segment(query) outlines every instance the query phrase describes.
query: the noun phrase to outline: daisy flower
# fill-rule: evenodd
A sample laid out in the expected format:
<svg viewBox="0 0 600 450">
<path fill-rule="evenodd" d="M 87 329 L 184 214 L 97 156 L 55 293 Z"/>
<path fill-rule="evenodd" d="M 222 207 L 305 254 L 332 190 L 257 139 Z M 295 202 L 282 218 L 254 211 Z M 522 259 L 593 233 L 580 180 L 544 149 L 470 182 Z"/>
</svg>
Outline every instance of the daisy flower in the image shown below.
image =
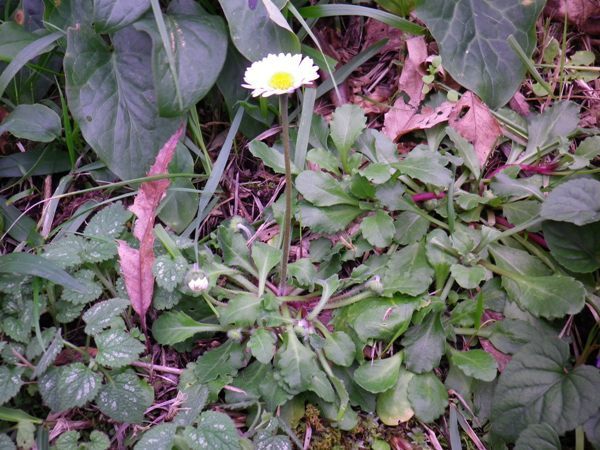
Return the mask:
<svg viewBox="0 0 600 450">
<path fill-rule="evenodd" d="M 313 60 L 307 56 L 303 58 L 301 54 L 286 54 L 280 53 L 279 55 L 271 54 L 259 61 L 255 62 L 246 70 L 242 86 L 252 90 L 252 96 L 256 97 L 260 96 L 267 97 L 273 95 L 280 95 L 292 92 L 301 86 L 310 83 L 318 78 L 318 67 L 314 65 Z"/>
</svg>

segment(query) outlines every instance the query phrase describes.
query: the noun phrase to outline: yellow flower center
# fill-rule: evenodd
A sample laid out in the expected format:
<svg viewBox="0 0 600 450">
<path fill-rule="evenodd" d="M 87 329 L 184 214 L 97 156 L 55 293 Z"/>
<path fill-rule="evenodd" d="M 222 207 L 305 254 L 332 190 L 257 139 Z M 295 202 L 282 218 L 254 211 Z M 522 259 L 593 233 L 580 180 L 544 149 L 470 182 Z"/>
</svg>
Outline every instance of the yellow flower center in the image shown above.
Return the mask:
<svg viewBox="0 0 600 450">
<path fill-rule="evenodd" d="M 290 73 L 286 72 L 275 72 L 271 77 L 269 81 L 269 86 L 275 89 L 282 90 L 290 89 L 294 83 L 294 78 Z"/>
</svg>

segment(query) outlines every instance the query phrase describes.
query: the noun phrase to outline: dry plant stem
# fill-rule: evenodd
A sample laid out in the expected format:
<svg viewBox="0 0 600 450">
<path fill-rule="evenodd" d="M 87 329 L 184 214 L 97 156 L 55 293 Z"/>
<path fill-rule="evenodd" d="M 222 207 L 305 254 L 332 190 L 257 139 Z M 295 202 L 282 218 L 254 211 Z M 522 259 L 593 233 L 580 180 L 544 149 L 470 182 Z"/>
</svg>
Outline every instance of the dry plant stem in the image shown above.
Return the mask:
<svg viewBox="0 0 600 450">
<path fill-rule="evenodd" d="M 287 276 L 287 268 L 290 250 L 291 236 L 292 195 L 292 185 L 291 162 L 289 131 L 288 104 L 288 94 L 279 95 L 279 102 L 282 130 L 282 138 L 284 150 L 285 172 L 285 209 L 283 222 L 282 239 L 282 256 L 280 273 L 279 294 L 283 295 Z"/>
</svg>

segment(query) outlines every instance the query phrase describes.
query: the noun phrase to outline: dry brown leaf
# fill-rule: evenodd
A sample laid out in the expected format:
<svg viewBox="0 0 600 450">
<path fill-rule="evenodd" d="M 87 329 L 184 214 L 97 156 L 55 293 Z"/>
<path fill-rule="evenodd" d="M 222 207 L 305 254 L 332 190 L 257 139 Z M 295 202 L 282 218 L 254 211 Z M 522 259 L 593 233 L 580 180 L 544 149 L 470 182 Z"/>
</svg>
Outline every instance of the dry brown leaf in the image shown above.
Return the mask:
<svg viewBox="0 0 600 450">
<path fill-rule="evenodd" d="M 566 14 L 569 22 L 574 24 L 580 28 L 587 28 L 587 25 L 597 25 L 598 17 L 600 14 L 600 0 L 549 0 L 544 12 L 545 14 L 558 20 L 563 20 Z"/>
<path fill-rule="evenodd" d="M 140 316 L 142 328 L 146 330 L 146 313 L 152 301 L 154 285 L 154 278 L 152 269 L 155 258 L 153 249 L 154 243 L 154 225 L 157 209 L 170 183 L 170 179 L 162 179 L 142 183 L 133 204 L 129 209 L 136 215 L 137 219 L 134 227 L 133 234 L 139 241 L 139 250 L 131 247 L 124 241 L 118 240 L 119 261 L 126 289 L 135 312 Z M 151 176 L 163 174 L 168 172 L 168 166 L 172 159 L 179 140 L 184 130 L 183 125 L 165 144 L 159 152 L 153 165 L 147 175 Z"/>
<path fill-rule="evenodd" d="M 409 104 L 415 108 L 419 106 L 424 97 L 423 90 L 424 83 L 422 79 L 424 73 L 420 66 L 427 60 L 427 45 L 423 36 L 418 36 L 407 40 L 406 42 L 408 53 L 399 80 L 399 91 L 404 91 L 409 97 Z"/>
<path fill-rule="evenodd" d="M 482 166 L 484 165 L 489 155 L 493 149 L 498 138 L 502 133 L 501 129 L 497 121 L 492 115 L 486 105 L 477 97 L 472 92 L 467 92 L 461 98 L 449 118 L 449 124 L 453 128 L 463 137 L 473 145 Z"/>
<path fill-rule="evenodd" d="M 425 106 L 419 113 L 413 106 L 406 104 L 402 98 L 398 98 L 392 108 L 384 115 L 384 126 L 382 130 L 390 139 L 395 140 L 401 136 L 415 130 L 427 129 L 448 120 L 455 105 L 449 102 L 445 102 L 433 109 Z"/>
</svg>

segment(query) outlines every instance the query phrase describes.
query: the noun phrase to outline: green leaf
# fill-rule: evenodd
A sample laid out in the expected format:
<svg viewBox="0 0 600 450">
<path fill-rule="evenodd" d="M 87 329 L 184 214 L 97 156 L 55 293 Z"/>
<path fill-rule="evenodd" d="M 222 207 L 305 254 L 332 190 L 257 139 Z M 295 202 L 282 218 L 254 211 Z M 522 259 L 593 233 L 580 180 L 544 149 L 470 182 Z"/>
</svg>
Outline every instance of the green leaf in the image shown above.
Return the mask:
<svg viewBox="0 0 600 450">
<path fill-rule="evenodd" d="M 309 227 L 314 233 L 324 233 L 329 234 L 337 232 L 344 229 L 356 218 L 364 212 L 356 206 L 344 205 L 338 205 L 331 207 L 318 207 L 304 203 L 300 203 L 299 208 L 298 219 L 304 227 Z"/>
<path fill-rule="evenodd" d="M 448 404 L 448 394 L 445 387 L 433 373 L 427 373 L 419 375 L 414 375 L 408 384 L 408 397 L 417 418 L 427 423 L 432 422 L 443 414 Z"/>
<path fill-rule="evenodd" d="M 13 442 L 6 434 L 2 433 L 0 433 L 0 449 L 3 450 L 17 450 L 16 446 Z"/>
<path fill-rule="evenodd" d="M 407 245 L 412 244 L 418 241 L 426 234 L 429 227 L 429 221 L 416 213 L 409 211 L 404 211 L 397 216 L 394 223 L 396 232 L 395 233 L 394 240 L 401 245 Z"/>
<path fill-rule="evenodd" d="M 0 60 L 2 61 L 9 62 L 25 47 L 35 41 L 38 37 L 37 35 L 27 30 L 22 26 L 13 21 L 5 21 L 0 26 Z"/>
<path fill-rule="evenodd" d="M 86 325 L 84 330 L 86 334 L 91 335 L 97 334 L 112 324 L 115 318 L 125 311 L 130 304 L 129 300 L 117 298 L 97 303 L 87 310 L 82 317 Z"/>
<path fill-rule="evenodd" d="M 400 368 L 400 373 L 397 382 L 394 387 L 382 393 L 378 394 L 377 399 L 377 414 L 384 424 L 390 426 L 395 426 L 408 421 L 414 416 L 414 411 L 410 403 L 408 396 L 408 390 L 409 384 L 415 375 L 407 370 Z"/>
<path fill-rule="evenodd" d="M 341 155 L 347 154 L 365 127 L 367 118 L 362 110 L 359 106 L 348 103 L 336 109 L 330 124 L 330 129 L 331 137 L 336 147 Z"/>
<path fill-rule="evenodd" d="M 250 8 L 246 0 L 219 0 L 228 23 L 232 41 L 241 54 L 250 61 L 258 61 L 269 54 L 290 53 L 295 54 L 300 53 L 300 43 L 296 35 L 277 25 L 272 21 L 262 1 L 257 1 L 254 8 Z"/>
<path fill-rule="evenodd" d="M 308 201 L 317 206 L 351 205 L 355 206 L 358 205 L 358 200 L 350 196 L 345 190 L 341 183 L 330 175 L 324 172 L 319 172 L 307 170 L 300 173 L 297 177 L 295 183 L 296 188 L 304 197 Z"/>
<path fill-rule="evenodd" d="M 67 49 L 64 60 L 67 96 L 71 113 L 79 125 L 86 141 L 113 172 L 123 179 L 145 176 L 153 162 L 159 150 L 180 125 L 180 119 L 159 118 L 155 98 L 150 58 L 151 50 L 151 40 L 144 32 L 137 32 L 130 27 L 124 28 L 111 36 L 113 51 L 106 44 L 103 38 L 84 24 L 69 28 L 67 34 Z"/>
<path fill-rule="evenodd" d="M 425 183 L 440 187 L 447 187 L 452 181 L 452 172 L 444 166 L 448 163 L 447 159 L 438 152 L 434 152 L 423 146 L 417 146 L 400 162 L 393 165 L 402 173 Z"/>
<path fill-rule="evenodd" d="M 492 432 L 509 441 L 514 441 L 529 424 L 547 423 L 560 435 L 583 423 L 597 411 L 600 400 L 600 374 L 596 368 L 584 365 L 572 368 L 569 363 L 569 344 L 556 338 L 536 341 L 522 348 L 512 359 L 499 378 L 494 397 L 492 408 Z"/>
<path fill-rule="evenodd" d="M 134 22 L 144 14 L 150 7 L 150 0 L 131 0 L 115 2 L 111 0 L 94 0 L 94 23 L 96 30 L 102 33 L 107 33 L 116 31 Z"/>
<path fill-rule="evenodd" d="M 545 219 L 559 221 L 569 222 L 579 226 L 600 221 L 600 182 L 594 179 L 584 178 L 570 180 L 556 187 L 548 196 L 543 203 L 541 211 L 541 216 Z"/>
<path fill-rule="evenodd" d="M 250 350 L 253 356 L 260 362 L 267 365 L 272 359 L 276 351 L 275 338 L 272 332 L 262 328 L 254 332 L 248 341 L 247 346 Z"/>
<path fill-rule="evenodd" d="M 385 212 L 379 209 L 375 214 L 364 218 L 360 227 L 363 237 L 372 245 L 376 247 L 383 248 L 389 246 L 396 231 L 392 218 Z"/>
<path fill-rule="evenodd" d="M 600 136 L 592 136 L 583 140 L 571 156 L 575 159 L 568 169 L 575 170 L 585 168 L 592 161 L 600 155 Z"/>
<path fill-rule="evenodd" d="M 223 225 L 218 228 L 217 233 L 217 237 L 219 245 L 223 253 L 223 261 L 225 264 L 234 265 L 242 268 L 250 273 L 254 273 L 254 267 L 250 261 L 250 252 L 246 244 L 246 240 L 242 234 L 237 230 L 231 229 L 234 223 L 232 220 L 227 226 Z"/>
<path fill-rule="evenodd" d="M 423 243 L 416 243 L 405 247 L 399 251 L 393 254 L 382 277 L 382 281 L 384 288 L 384 294 L 388 296 L 395 293 L 399 293 L 416 296 L 426 291 L 431 283 L 434 271 L 429 265 L 425 256 L 425 247 Z"/>
<path fill-rule="evenodd" d="M 74 304 L 79 304 L 79 305 L 88 303 L 97 299 L 102 295 L 102 286 L 94 281 L 95 275 L 93 271 L 85 269 L 82 269 L 75 273 L 73 277 L 85 285 L 85 292 L 83 293 L 78 290 L 73 290 L 67 287 L 66 286 L 62 293 L 61 298 Z"/>
<path fill-rule="evenodd" d="M 407 331 L 401 343 L 404 347 L 405 357 L 405 364 L 408 369 L 416 373 L 421 373 L 430 371 L 438 366 L 444 352 L 445 342 L 445 335 L 443 326 L 441 321 L 440 314 L 429 314 L 421 324 L 414 326 Z"/>
<path fill-rule="evenodd" d="M 106 434 L 99 431 L 95 430 L 90 433 L 90 442 L 80 442 L 80 433 L 76 431 L 67 431 L 61 434 L 59 438 L 55 442 L 56 450 L 79 450 L 83 449 L 90 450 L 107 450 L 110 446 L 110 440 Z"/>
<path fill-rule="evenodd" d="M 572 272 L 585 273 L 593 272 L 600 267 L 600 221 L 582 226 L 577 226 L 567 222 L 544 221 L 543 226 L 543 230 L 544 236 L 553 257 L 562 265 Z"/>
<path fill-rule="evenodd" d="M 185 397 L 178 412 L 173 422 L 179 426 L 186 426 L 190 425 L 196 421 L 200 413 L 204 408 L 208 402 L 210 393 L 207 385 L 196 383 L 189 385 L 183 385 L 182 379 L 180 379 L 179 393 Z"/>
<path fill-rule="evenodd" d="M 391 177 L 394 172 L 394 170 L 390 167 L 388 163 L 372 163 L 365 168 L 359 170 L 360 175 L 368 179 L 372 183 L 377 185 L 382 184 L 388 181 Z"/>
<path fill-rule="evenodd" d="M 541 423 L 539 424 L 531 424 L 520 434 L 515 444 L 514 450 L 558 450 L 562 449 L 559 437 L 555 430 L 551 426 L 546 423 Z"/>
<path fill-rule="evenodd" d="M 270 168 L 276 173 L 285 174 L 285 164 L 284 155 L 278 149 L 267 146 L 264 142 L 256 140 L 252 140 L 248 146 L 252 155 L 262 160 L 265 165 Z M 292 174 L 298 174 L 299 171 L 292 160 L 291 167 Z"/>
<path fill-rule="evenodd" d="M 177 429 L 177 425 L 172 423 L 160 423 L 143 434 L 141 439 L 134 445 L 134 450 L 172 450 L 175 437 L 175 433 Z"/>
<path fill-rule="evenodd" d="M 353 328 L 361 342 L 366 342 L 370 339 L 384 340 L 388 340 L 395 336 L 398 332 L 408 327 L 412 316 L 418 304 L 418 299 L 408 298 L 399 296 L 390 298 L 377 298 L 365 299 L 348 307 L 344 308 L 340 314 L 335 318 L 336 323 L 346 322 Z"/>
<path fill-rule="evenodd" d="M 198 211 L 199 200 L 199 196 L 190 178 L 186 178 L 178 177 L 172 181 L 168 190 L 159 207 L 158 217 L 170 227 L 175 233 L 183 233 L 186 228 L 194 219 Z M 194 161 L 188 149 L 182 143 L 178 143 L 174 156 L 169 165 L 169 173 L 194 173 Z"/>
<path fill-rule="evenodd" d="M 514 225 L 520 225 L 533 219 L 540 214 L 541 202 L 534 200 L 522 200 L 517 202 L 506 203 L 502 205 L 502 212 L 510 223 Z M 529 228 L 530 231 L 539 231 L 539 224 L 538 226 Z"/>
<path fill-rule="evenodd" d="M 261 302 L 261 298 L 254 294 L 248 293 L 244 293 L 232 297 L 228 302 L 226 306 L 219 308 L 219 322 L 225 325 L 234 324 L 241 326 L 252 326 L 257 319 L 260 311 Z"/>
<path fill-rule="evenodd" d="M 495 359 L 488 353 L 483 350 L 476 349 L 462 352 L 453 350 L 451 351 L 450 355 L 452 363 L 462 371 L 466 375 L 473 378 L 487 382 L 493 381 L 495 379 L 497 371 L 497 365 Z"/>
<path fill-rule="evenodd" d="M 590 418 L 590 419 L 585 422 L 584 427 L 585 435 L 586 439 L 590 442 L 595 450 L 600 449 L 600 411 L 599 411 Z"/>
<path fill-rule="evenodd" d="M 186 259 L 182 255 L 178 256 L 173 259 L 170 255 L 161 255 L 155 259 L 152 270 L 157 284 L 168 292 L 172 292 L 183 280 L 188 271 L 189 265 Z"/>
<path fill-rule="evenodd" d="M 493 323 L 489 328 L 490 334 L 489 339 L 496 348 L 504 353 L 513 354 L 520 350 L 523 346 L 541 337 L 546 338 L 551 338 L 555 337 L 556 333 L 547 329 L 538 327 L 528 322 L 522 320 L 508 319 L 504 319 Z"/>
<path fill-rule="evenodd" d="M 263 292 L 267 278 L 271 270 L 281 261 L 282 255 L 282 250 L 261 242 L 256 242 L 252 247 L 252 258 L 258 271 L 259 288 L 259 292 Z"/>
<path fill-rule="evenodd" d="M 315 148 L 310 150 L 307 154 L 306 159 L 314 164 L 318 165 L 322 169 L 331 172 L 336 175 L 339 175 L 339 168 L 340 162 L 338 157 L 331 151 L 320 148 Z"/>
<path fill-rule="evenodd" d="M 243 367 L 243 351 L 241 345 L 235 342 L 230 340 L 213 349 L 206 352 L 197 360 L 194 370 L 194 374 L 198 383 L 207 383 L 215 380 L 220 377 L 225 377 L 229 375 L 235 375 L 240 368 Z"/>
<path fill-rule="evenodd" d="M 494 110 L 508 102 L 518 88 L 526 73 L 526 68 L 524 64 L 507 42 L 508 36 L 513 35 L 529 57 L 535 48 L 535 22 L 545 3 L 543 0 L 536 0 L 525 3 L 516 3 L 511 0 L 500 0 L 493 3 L 465 0 L 448 3 L 443 0 L 417 0 L 415 12 L 418 18 L 423 21 L 439 45 L 444 68 L 463 86 L 473 91 Z"/>
<path fill-rule="evenodd" d="M 309 258 L 301 258 L 292 263 L 288 265 L 288 272 L 290 276 L 296 279 L 298 283 L 302 286 L 306 286 L 310 288 L 314 287 L 314 282 L 317 277 L 317 272 L 315 266 Z"/>
<path fill-rule="evenodd" d="M 217 325 L 200 323 L 182 311 L 170 311 L 163 314 L 153 323 L 152 332 L 153 336 L 160 345 L 171 345 L 182 342 L 198 333 L 205 332 L 223 331 L 221 327 Z"/>
<path fill-rule="evenodd" d="M 542 181 L 543 181 L 541 176 L 533 176 L 526 178 L 514 178 L 502 172 L 498 172 L 494 177 L 490 187 L 495 195 L 508 198 L 525 198 L 533 196 L 541 200 L 543 196 L 541 192 Z"/>
<path fill-rule="evenodd" d="M 38 377 L 46 372 L 46 371 L 54 361 L 63 348 L 64 344 L 61 334 L 61 330 L 59 328 L 55 333 L 55 334 L 52 340 L 48 346 L 45 350 L 42 356 L 38 362 L 34 371 L 31 377 Z M 47 329 L 46 331 L 51 329 Z"/>
<path fill-rule="evenodd" d="M 347 367 L 351 366 L 354 359 L 356 349 L 353 341 L 344 331 L 336 331 L 327 336 L 323 350 L 328 359 L 339 366 Z"/>
<path fill-rule="evenodd" d="M 183 431 L 182 436 L 185 442 L 191 448 L 201 450 L 241 450 L 238 433 L 234 423 L 226 414 L 218 412 L 206 411 L 200 417 L 197 427 L 186 427 Z"/>
<path fill-rule="evenodd" d="M 45 105 L 39 104 L 28 105 L 24 104 L 17 106 L 4 120 L 0 126 L 0 133 L 8 132 L 18 138 L 39 142 L 50 142 L 61 136 L 62 132 L 62 126 L 60 118 L 56 112 Z"/>
<path fill-rule="evenodd" d="M 481 174 L 480 160 L 472 144 L 464 138 L 456 131 L 450 127 L 446 127 L 445 131 L 454 144 L 458 152 L 458 154 L 463 160 L 465 165 L 477 180 L 480 178 Z"/>
<path fill-rule="evenodd" d="M 452 275 L 455 279 L 458 285 L 465 289 L 476 289 L 482 281 L 486 278 L 486 272 L 484 268 L 480 266 L 469 267 L 459 264 L 453 264 L 450 269 Z"/>
<path fill-rule="evenodd" d="M 311 388 L 313 381 L 313 375 L 322 371 L 318 368 L 315 354 L 299 341 L 294 331 L 291 330 L 286 333 L 286 338 L 283 349 L 278 352 L 275 363 L 276 369 L 280 372 L 282 379 L 288 387 L 290 392 L 298 393 Z"/>
<path fill-rule="evenodd" d="M 64 269 L 76 267 L 82 264 L 83 261 L 82 256 L 85 252 L 87 245 L 87 243 L 85 239 L 79 236 L 71 235 L 66 236 L 55 240 L 45 246 L 42 255 L 45 258 L 52 261 L 52 264 Z"/>
<path fill-rule="evenodd" d="M 116 421 L 130 423 L 141 423 L 144 418 L 144 412 L 154 402 L 154 390 L 148 383 L 137 376 L 134 371 L 128 369 L 127 371 L 115 374 L 101 388 L 96 399 L 96 403 L 101 412 Z"/>
<path fill-rule="evenodd" d="M 148 33 L 152 40 L 152 70 L 159 112 L 161 116 L 173 117 L 181 114 L 193 106 L 205 96 L 215 83 L 224 64 L 227 51 L 227 35 L 223 20 L 219 17 L 205 13 L 201 15 L 181 14 L 172 4 L 163 16 L 169 41 L 164 44 L 155 19 L 151 15 L 133 25 L 136 29 Z M 164 46 L 168 44 L 173 55 L 175 75 L 171 72 L 168 58 Z"/>
<path fill-rule="evenodd" d="M 400 365 L 402 361 L 402 356 L 400 352 L 393 356 L 385 359 L 380 359 L 366 362 L 357 368 L 354 373 L 354 380 L 364 389 L 372 393 L 379 393 L 387 391 L 396 385 L 400 371 Z"/>
<path fill-rule="evenodd" d="M 25 370 L 24 367 L 17 367 L 9 368 L 8 366 L 2 365 L 0 368 L 0 405 L 1 405 L 7 402 L 19 392 L 23 383 L 21 376 Z"/>
<path fill-rule="evenodd" d="M 585 289 L 582 283 L 570 277 L 561 275 L 533 277 L 532 276 L 515 278 L 503 277 L 502 285 L 508 292 L 510 297 L 528 311 L 538 317 L 550 319 L 563 317 L 568 314 L 575 314 L 582 310 L 585 303 Z"/>
<path fill-rule="evenodd" d="M 257 433 L 257 434 L 253 441 L 256 450 L 293 450 L 293 446 L 290 440 L 287 436 L 280 435 L 272 436 L 268 435 L 268 433 Z"/>
<path fill-rule="evenodd" d="M 37 276 L 48 280 L 77 292 L 86 292 L 88 287 L 87 284 L 73 277 L 63 270 L 51 264 L 48 264 L 48 260 L 42 257 L 30 254 L 16 252 L 5 255 L 0 255 L 0 273 Z"/>
<path fill-rule="evenodd" d="M 87 236 L 108 239 L 115 239 L 119 237 L 125 229 L 125 225 L 131 217 L 131 212 L 125 209 L 121 202 L 115 202 L 95 214 L 85 227 L 83 234 Z"/>
<path fill-rule="evenodd" d="M 551 107 L 545 109 L 543 113 L 530 116 L 528 127 L 528 143 L 524 154 L 529 157 L 536 155 L 540 148 L 546 145 L 553 143 L 557 138 L 566 137 L 576 130 L 579 122 L 579 114 L 580 106 L 574 102 L 568 101 L 554 102 Z"/>
<path fill-rule="evenodd" d="M 99 390 L 102 377 L 81 363 L 73 363 L 68 365 L 50 368 L 40 379 L 38 383 L 38 388 L 45 404 L 54 412 L 62 412 L 77 407 L 83 406 L 94 398 Z"/>
<path fill-rule="evenodd" d="M 104 366 L 112 368 L 119 368 L 130 364 L 138 359 L 140 354 L 145 351 L 145 346 L 141 342 L 134 338 L 128 333 L 121 330 L 111 329 L 100 333 L 94 337 L 97 346 L 98 352 L 95 358 L 98 363 Z"/>
</svg>

